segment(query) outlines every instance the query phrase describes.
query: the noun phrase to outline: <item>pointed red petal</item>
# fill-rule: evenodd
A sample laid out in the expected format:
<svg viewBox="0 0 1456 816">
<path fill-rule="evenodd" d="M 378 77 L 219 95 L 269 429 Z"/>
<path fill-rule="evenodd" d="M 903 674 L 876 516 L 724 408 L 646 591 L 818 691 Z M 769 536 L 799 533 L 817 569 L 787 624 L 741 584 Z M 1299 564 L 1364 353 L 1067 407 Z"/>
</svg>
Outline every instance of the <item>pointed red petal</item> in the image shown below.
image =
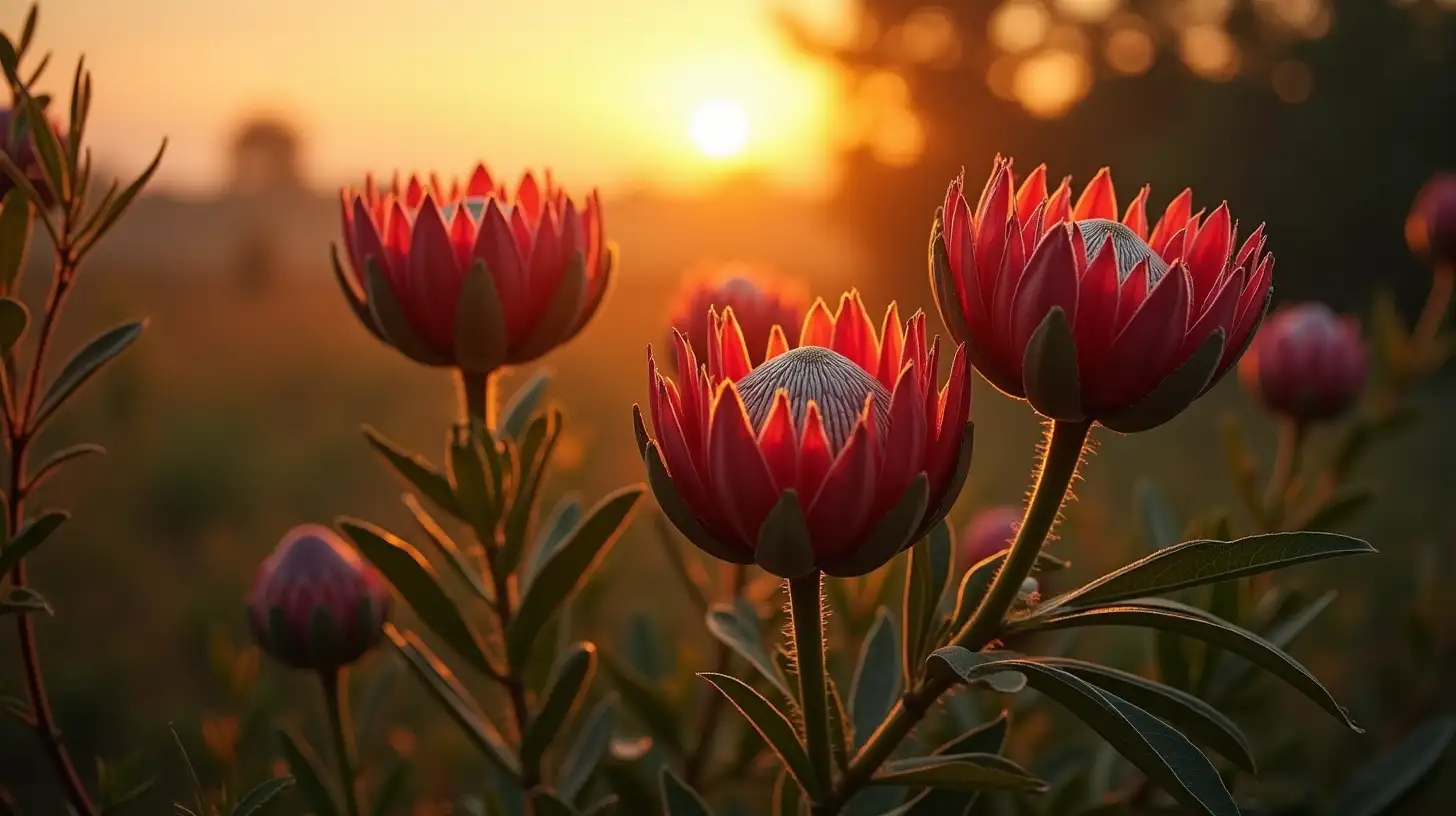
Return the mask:
<svg viewBox="0 0 1456 816">
<path fill-rule="evenodd" d="M 748 375 L 752 369 L 747 346 L 741 327 L 737 320 L 732 308 L 728 307 L 724 311 L 720 336 L 720 343 L 722 366 L 721 377 L 737 381 Z"/>
<path fill-rule="evenodd" d="M 1166 250 L 1170 241 L 1174 234 L 1186 228 L 1188 219 L 1192 211 L 1192 190 L 1185 188 L 1168 206 L 1163 215 L 1153 229 L 1149 241 L 1150 247 L 1160 255 L 1166 257 Z"/>
<path fill-rule="evenodd" d="M 754 547 L 763 522 L 777 500 L 777 494 L 765 460 L 758 447 L 742 402 L 733 383 L 726 380 L 719 386 L 711 411 L 708 453 L 710 493 L 714 502 L 722 511 L 726 522 L 745 546 Z"/>
<path fill-rule="evenodd" d="M 797 486 L 801 504 L 805 508 L 819 492 L 834 459 L 820 410 L 816 402 L 810 401 L 805 413 L 804 426 L 800 437 Z"/>
<path fill-rule="evenodd" d="M 1212 296 L 1207 308 L 1196 317 L 1185 338 L 1179 360 L 1186 360 L 1215 329 L 1223 329 L 1225 334 L 1225 348 L 1229 343 L 1239 303 L 1247 276 L 1246 270 L 1240 269 L 1224 279 L 1220 288 Z"/>
<path fill-rule="evenodd" d="M 365 284 L 365 264 L 370 257 L 381 265 L 387 279 L 393 278 L 389 268 L 390 260 L 386 252 L 374 220 L 365 209 L 364 202 L 356 197 L 354 203 L 351 234 L 347 238 L 346 243 L 350 248 L 350 259 L 355 277 L 362 289 Z"/>
<path fill-rule="evenodd" d="M 1047 234 L 1029 261 L 1011 307 L 1010 322 L 1010 352 L 1018 363 L 1033 333 L 1053 307 L 1060 305 L 1071 325 L 1076 326 L 1078 274 L 1077 265 L 1073 252 L 1069 229 L 1061 228 Z"/>
<path fill-rule="evenodd" d="M 969 419 L 972 395 L 969 364 L 963 344 L 957 348 L 951 364 L 951 373 L 946 385 L 939 396 L 938 414 L 933 443 L 924 468 L 929 475 L 932 497 L 939 497 L 954 470 L 960 455 L 963 428 Z"/>
<path fill-rule="evenodd" d="M 526 309 L 527 282 L 524 262 L 514 234 L 509 225 L 497 199 L 492 198 L 487 203 L 471 254 L 472 259 L 483 260 L 499 294 L 504 311 L 509 344 L 517 344 L 525 340 L 528 325 Z"/>
<path fill-rule="evenodd" d="M 872 374 L 876 370 L 879 349 L 873 326 L 856 290 L 842 295 L 835 319 L 830 347 Z"/>
<path fill-rule="evenodd" d="M 1189 296 L 1191 284 L 1186 268 L 1178 263 L 1152 287 L 1146 298 L 1113 341 L 1097 370 L 1090 372 L 1082 386 L 1090 410 L 1114 410 L 1128 406 L 1144 396 L 1175 368 L 1174 361 L 1180 349 L 1189 324 Z"/>
<path fill-rule="evenodd" d="M 1115 191 L 1111 177 L 1109 168 L 1101 168 L 1092 181 L 1087 185 L 1074 208 L 1072 219 L 1078 221 L 1095 218 L 1099 219 L 1116 220 L 1118 216 Z"/>
<path fill-rule="evenodd" d="M 409 254 L 409 279 L 414 327 L 422 338 L 438 349 L 452 349 L 454 342 L 454 322 L 463 274 L 452 249 L 449 235 L 440 209 L 428 194 L 422 202 L 414 225 Z"/>
<path fill-rule="evenodd" d="M 915 475 L 924 469 L 925 453 L 934 429 L 928 427 L 924 410 L 925 398 L 920 379 L 911 365 L 903 368 L 894 384 L 888 416 L 888 425 L 872 517 L 877 519 L 892 506 L 909 486 Z"/>
<path fill-rule="evenodd" d="M 1106 352 L 1116 333 L 1119 302 L 1118 268 L 1115 247 L 1112 240 L 1107 240 L 1088 266 L 1080 281 L 1077 318 L 1073 328 L 1077 351 L 1079 371 L 1088 372 L 1096 370 L 1101 358 Z M 1132 273 L 1146 277 L 1146 259 Z M 1135 310 L 1134 306 L 1129 309 L 1129 316 Z"/>
<path fill-rule="evenodd" d="M 831 347 L 835 326 L 835 321 L 822 299 L 816 299 L 805 319 L 798 345 L 799 347 L 812 346 Z"/>
<path fill-rule="evenodd" d="M 484 165 L 477 163 L 471 175 L 466 188 L 466 195 L 472 197 L 488 197 L 494 192 L 494 182 Z"/>
<path fill-rule="evenodd" d="M 1068 176 L 1063 178 L 1057 188 L 1051 195 L 1048 200 L 1045 217 L 1044 229 L 1048 229 L 1057 224 L 1068 220 L 1071 213 L 1071 191 L 1070 186 L 1071 178 Z"/>
<path fill-rule="evenodd" d="M 527 170 L 523 176 L 518 186 L 515 203 L 517 207 L 521 210 L 528 223 L 533 226 L 538 223 L 541 218 L 543 210 L 543 201 L 538 184 L 533 174 Z"/>
<path fill-rule="evenodd" d="M 1194 286 L 1192 301 L 1195 313 L 1200 313 L 1229 268 L 1234 238 L 1232 221 L 1226 203 L 1220 205 L 1202 226 L 1186 258 Z"/>
<path fill-rule="evenodd" d="M 899 316 L 897 304 L 892 301 L 887 309 L 880 333 L 880 348 L 879 359 L 875 371 L 877 378 L 888 389 L 894 387 L 896 373 L 901 367 L 901 359 L 904 347 L 904 331 Z"/>
<path fill-rule="evenodd" d="M 1016 209 L 1019 223 L 1025 224 L 1030 221 L 1034 212 L 1046 201 L 1048 194 L 1046 179 L 1046 164 L 1040 164 L 1032 171 L 1023 182 L 1017 194 L 1017 204 Z"/>
<path fill-rule="evenodd" d="M 413 209 L 419 206 L 423 199 L 426 193 L 424 187 L 416 176 L 412 175 L 405 190 L 404 201 L 404 205 L 408 208 Z"/>
<path fill-rule="evenodd" d="M 1007 224 L 1011 211 L 1011 181 L 1009 164 L 1003 164 L 997 170 L 989 182 L 975 217 L 974 254 L 981 289 L 990 304 L 998 302 L 998 290 L 1008 284 L 998 276 L 1007 247 Z"/>
<path fill-rule="evenodd" d="M 764 359 L 766 362 L 773 359 L 782 354 L 786 353 L 789 349 L 788 341 L 781 326 L 775 324 L 770 331 L 767 347 Z"/>
<path fill-rule="evenodd" d="M 1149 227 L 1146 210 L 1146 201 L 1150 193 L 1150 186 L 1144 185 L 1128 208 L 1123 217 L 1122 223 L 1130 229 L 1142 239 L 1147 242 Z"/>
<path fill-rule="evenodd" d="M 872 421 L 862 416 L 824 479 L 822 487 L 808 508 L 807 520 L 816 555 L 822 558 L 832 558 L 845 552 L 862 537 L 874 496 L 876 451 L 872 436 Z"/>
<path fill-rule="evenodd" d="M 450 224 L 449 232 L 450 244 L 458 265 L 462 271 L 468 271 L 471 265 L 471 252 L 476 239 L 477 228 L 469 213 L 468 208 L 462 205 L 457 207 Z"/>
<path fill-rule="evenodd" d="M 772 405 L 758 437 L 758 446 L 763 455 L 777 491 L 793 488 L 797 483 L 798 445 L 788 393 L 785 389 L 780 389 L 775 393 Z"/>
</svg>

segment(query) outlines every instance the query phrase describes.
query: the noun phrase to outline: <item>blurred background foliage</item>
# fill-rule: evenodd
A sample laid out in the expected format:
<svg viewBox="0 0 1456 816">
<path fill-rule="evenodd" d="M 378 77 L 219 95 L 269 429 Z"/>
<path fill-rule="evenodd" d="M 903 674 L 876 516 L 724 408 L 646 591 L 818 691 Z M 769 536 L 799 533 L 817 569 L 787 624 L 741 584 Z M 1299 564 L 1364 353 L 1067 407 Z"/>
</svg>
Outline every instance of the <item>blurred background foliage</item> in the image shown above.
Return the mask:
<svg viewBox="0 0 1456 816">
<path fill-rule="evenodd" d="M 591 497 L 642 475 L 630 442 L 629 406 L 643 397 L 643 345 L 662 340 L 673 281 L 700 258 L 749 258 L 806 278 L 817 295 L 859 285 L 871 300 L 931 309 L 924 260 L 928 227 L 948 181 L 963 165 L 974 189 L 998 151 L 1084 183 L 1100 165 L 1113 166 L 1125 201 L 1146 181 L 1155 212 L 1185 185 L 1208 207 L 1225 198 L 1250 224 L 1268 221 L 1279 302 L 1314 298 L 1364 316 L 1377 289 L 1389 288 L 1409 320 L 1429 285 L 1428 272 L 1406 249 L 1402 228 L 1414 191 L 1435 170 L 1456 168 L 1456 6 L 1449 0 L 1011 0 L 930 5 L 914 0 L 854 0 L 851 30 L 827 34 L 800 20 L 791 2 L 765 6 L 803 53 L 834 68 L 846 127 L 835 145 L 838 179 L 825 200 L 779 194 L 748 173 L 691 198 L 625 190 L 607 199 L 607 230 L 624 246 L 621 283 L 584 339 L 547 360 L 569 423 L 547 502 L 571 488 Z M 118 758 L 139 752 L 168 794 L 186 787 L 168 723 L 218 770 L 241 751 L 255 776 L 272 765 L 264 727 L 251 746 L 231 744 L 254 696 L 228 687 L 257 672 L 265 695 L 301 718 L 318 712 L 306 683 L 248 657 L 240 604 L 256 564 L 290 525 L 349 513 L 401 531 L 411 528 L 395 482 L 357 433 L 366 421 L 405 447 L 437 456 L 456 401 L 448 377 L 410 365 L 360 331 L 328 278 L 327 243 L 335 238 L 336 198 L 303 182 L 298 128 L 267 116 L 237 130 L 229 189 L 207 200 L 158 194 L 143 200 L 87 270 L 61 341 L 73 349 L 89 326 L 132 314 L 152 317 L 145 341 L 55 422 L 42 446 L 62 447 L 85 430 L 112 451 L 46 486 L 37 502 L 82 508 L 32 570 L 61 613 L 40 623 L 55 702 L 77 754 Z M 1301 702 L 1281 710 L 1307 728 L 1309 750 L 1341 758 L 1368 755 L 1406 728 L 1399 706 L 1421 670 L 1437 668 L 1435 709 L 1451 709 L 1452 668 L 1431 639 L 1394 651 L 1392 632 L 1423 606 L 1426 619 L 1450 618 L 1440 587 L 1453 576 L 1451 478 L 1456 438 L 1447 419 L 1456 395 L 1449 372 L 1434 377 L 1412 400 L 1424 420 L 1372 452 L 1355 479 L 1379 489 L 1379 502 L 1346 529 L 1381 548 L 1381 558 L 1302 569 L 1288 580 L 1338 588 L 1342 596 L 1301 643 L 1298 654 L 1372 730 L 1356 739 Z M 1153 433 L 1114 439 L 1102 432 L 1057 544 L 1080 578 L 1109 569 L 1144 551 L 1133 485 L 1150 479 L 1186 517 L 1224 506 L 1246 531 L 1215 430 L 1222 416 L 1236 416 L 1267 464 L 1274 431 L 1230 378 L 1180 419 Z M 650 524 L 639 519 L 594 582 L 593 615 L 575 617 L 576 635 L 619 646 L 650 617 L 659 636 L 679 639 L 674 662 L 685 671 L 709 668 L 712 644 L 665 565 Z M 485 784 L 464 740 L 406 683 L 386 701 L 370 750 L 431 759 L 416 765 L 421 814 L 447 812 L 435 803 Z M 959 526 L 978 507 L 1021 499 L 1040 432 L 1030 411 L 978 383 L 974 416 L 981 429 L 969 485 L 952 518 Z M 22 728 L 0 721 L 0 762 L 20 801 L 49 801 L 48 773 Z M 13 689 L 17 671 L 9 629 L 0 638 L 0 680 Z M 1417 814 L 1456 791 L 1448 781 L 1408 810 Z M 1324 430 L 1310 444 L 1327 452 L 1336 435 Z"/>
</svg>

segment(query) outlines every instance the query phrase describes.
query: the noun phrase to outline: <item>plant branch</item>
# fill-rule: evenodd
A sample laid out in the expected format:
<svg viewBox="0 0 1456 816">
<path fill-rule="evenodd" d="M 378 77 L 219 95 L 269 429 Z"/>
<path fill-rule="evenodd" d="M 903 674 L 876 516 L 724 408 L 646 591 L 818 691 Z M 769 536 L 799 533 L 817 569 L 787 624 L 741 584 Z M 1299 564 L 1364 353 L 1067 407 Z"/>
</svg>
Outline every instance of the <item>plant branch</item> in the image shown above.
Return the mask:
<svg viewBox="0 0 1456 816">
<path fill-rule="evenodd" d="M 1299 468 L 1306 437 L 1306 425 L 1297 419 L 1287 417 L 1280 420 L 1276 455 L 1271 470 L 1269 483 L 1264 500 L 1264 518 L 1271 532 L 1279 529 L 1288 513 L 1288 504 L 1290 489 Z"/>
<path fill-rule="evenodd" d="M 344 792 L 347 816 L 363 816 L 358 794 L 357 766 L 354 756 L 352 727 L 347 698 L 347 679 L 346 668 L 320 673 L 339 770 L 341 786 Z"/>
</svg>

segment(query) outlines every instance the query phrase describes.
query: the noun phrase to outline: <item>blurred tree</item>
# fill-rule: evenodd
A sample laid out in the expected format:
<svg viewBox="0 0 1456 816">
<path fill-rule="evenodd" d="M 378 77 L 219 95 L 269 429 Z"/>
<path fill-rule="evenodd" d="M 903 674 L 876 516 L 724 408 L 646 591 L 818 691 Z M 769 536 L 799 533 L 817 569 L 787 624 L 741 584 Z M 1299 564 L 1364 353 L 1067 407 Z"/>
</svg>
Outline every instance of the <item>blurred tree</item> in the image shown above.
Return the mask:
<svg viewBox="0 0 1456 816">
<path fill-rule="evenodd" d="M 229 194 L 240 201 L 242 222 L 235 249 L 234 266 L 235 282 L 244 293 L 254 295 L 266 293 L 274 284 L 278 271 L 284 222 L 279 216 L 280 208 L 306 195 L 307 191 L 302 172 L 301 139 L 297 128 L 283 120 L 267 116 L 250 119 L 238 129 L 231 143 L 231 174 Z"/>
<path fill-rule="evenodd" d="M 1371 278 L 1410 262 L 1399 227 L 1415 189 L 1434 169 L 1456 166 L 1456 84 L 1450 81 L 1456 54 L 1454 0 L 971 0 L 937 5 L 918 0 L 852 0 L 849 36 L 832 36 L 803 21 L 788 1 L 779 10 L 783 29 L 801 49 L 841 69 L 849 140 L 834 205 L 866 241 L 880 275 L 877 294 L 929 302 L 922 268 L 930 220 L 949 180 L 964 165 L 973 196 L 998 151 L 1019 158 L 1023 172 L 1045 160 L 1053 178 L 1073 172 L 1076 191 L 1102 165 L 1115 166 L 1125 200 L 1144 182 L 1153 183 L 1152 215 L 1185 185 L 1194 187 L 1200 207 L 1227 198 L 1246 219 L 1268 221 L 1279 264 L 1279 295 L 1318 296 L 1346 305 L 1367 295 Z M 1407 295 L 1424 291 L 1414 280 Z"/>
</svg>

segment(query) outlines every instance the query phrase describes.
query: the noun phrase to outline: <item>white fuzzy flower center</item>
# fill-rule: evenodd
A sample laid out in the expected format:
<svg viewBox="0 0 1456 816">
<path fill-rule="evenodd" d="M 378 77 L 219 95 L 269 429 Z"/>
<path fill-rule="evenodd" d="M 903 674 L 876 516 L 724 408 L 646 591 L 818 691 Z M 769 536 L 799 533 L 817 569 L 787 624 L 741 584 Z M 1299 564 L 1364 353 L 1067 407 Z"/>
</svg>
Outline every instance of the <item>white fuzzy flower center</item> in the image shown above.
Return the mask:
<svg viewBox="0 0 1456 816">
<path fill-rule="evenodd" d="M 838 451 L 849 438 L 869 396 L 874 398 L 873 416 L 882 440 L 887 430 L 891 394 L 876 378 L 848 358 L 830 349 L 818 346 L 806 346 L 786 352 L 760 366 L 738 382 L 737 386 L 754 430 L 761 430 L 768 417 L 776 393 L 780 388 L 787 391 L 795 428 L 801 430 L 810 400 L 818 405 L 832 450 Z"/>
<path fill-rule="evenodd" d="M 1119 284 L 1125 282 L 1137 264 L 1146 259 L 1148 263 L 1147 270 L 1149 289 L 1167 273 L 1169 266 L 1151 247 L 1130 228 L 1116 221 L 1105 219 L 1089 219 L 1075 222 L 1083 236 L 1088 262 L 1094 259 L 1108 240 L 1112 242 L 1117 264 Z"/>
</svg>

